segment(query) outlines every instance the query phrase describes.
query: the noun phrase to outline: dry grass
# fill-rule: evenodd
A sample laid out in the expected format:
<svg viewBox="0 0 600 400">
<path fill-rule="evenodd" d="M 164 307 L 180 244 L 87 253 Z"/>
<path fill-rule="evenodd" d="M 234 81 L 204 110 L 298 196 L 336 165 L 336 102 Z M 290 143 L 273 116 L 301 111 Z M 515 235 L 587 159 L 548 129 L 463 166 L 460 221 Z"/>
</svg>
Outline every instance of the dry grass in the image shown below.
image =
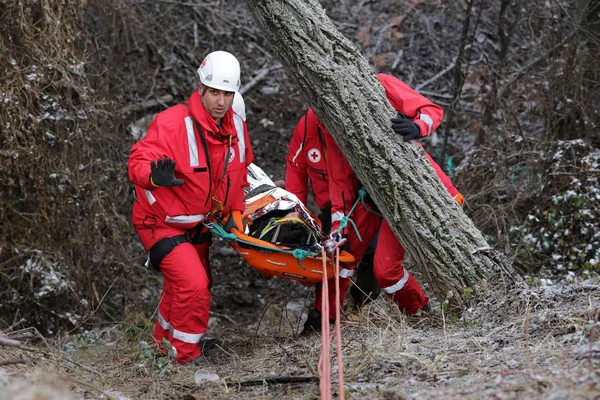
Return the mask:
<svg viewBox="0 0 600 400">
<path fill-rule="evenodd" d="M 597 282 L 586 282 L 578 285 L 533 290 L 520 293 L 519 297 L 484 302 L 459 318 L 443 316 L 439 309 L 426 316 L 404 317 L 385 299 L 381 298 L 358 314 L 347 315 L 342 330 L 346 398 L 359 399 L 470 399 L 491 398 L 514 399 L 594 399 L 600 396 L 600 324 L 600 288 Z M 139 350 L 139 339 L 149 339 L 149 329 L 128 341 L 122 327 L 115 326 L 87 333 L 88 344 L 82 345 L 81 338 L 68 337 L 51 343 L 43 356 L 13 348 L 5 357 L 27 356 L 31 361 L 2 368 L 4 375 L 11 383 L 4 393 L 25 392 L 18 379 L 26 377 L 35 390 L 66 390 L 76 398 L 112 398 L 149 399 L 205 398 L 214 399 L 268 398 L 319 399 L 318 386 L 314 379 L 321 343 L 317 336 L 301 337 L 292 334 L 274 335 L 280 317 L 261 320 L 264 330 L 253 344 L 251 339 L 259 321 L 248 321 L 248 327 L 225 331 L 222 347 L 210 349 L 196 364 L 180 366 L 170 363 L 164 370 L 152 365 L 136 367 L 135 355 Z M 196 384 L 193 376 L 200 369 L 219 375 L 218 382 Z M 337 388 L 335 354 L 332 350 L 333 386 Z M 289 313 L 291 320 L 299 316 Z"/>
<path fill-rule="evenodd" d="M 160 365 L 160 357 L 139 366 L 140 341 L 150 339 L 152 310 L 156 305 L 161 278 L 142 269 L 143 253 L 128 220 L 130 197 L 125 165 L 131 139 L 125 125 L 185 99 L 193 87 L 193 72 L 206 52 L 220 48 L 235 53 L 242 61 L 243 83 L 277 63 L 242 3 L 230 0 L 210 3 L 163 0 L 85 2 L 35 0 L 0 3 L 0 149 L 2 168 L 0 204 L 0 328 L 5 334 L 24 326 L 34 326 L 53 339 L 22 339 L 27 349 L 0 346 L 0 383 L 0 399 L 80 399 L 179 399 L 192 394 L 198 399 L 267 398 L 315 399 L 320 395 L 313 379 L 320 348 L 319 338 L 296 337 L 302 320 L 284 305 L 289 302 L 306 306 L 306 293 L 280 281 L 261 282 L 236 260 L 223 256 L 215 259 L 211 335 L 220 336 L 226 347 L 208 352 L 197 366 Z M 347 398 L 380 399 L 524 399 L 598 398 L 599 394 L 598 355 L 598 283 L 588 284 L 530 291 L 515 298 L 493 297 L 458 318 L 436 313 L 426 317 L 404 318 L 384 300 L 373 305 L 359 318 L 343 322 L 343 348 Z M 484 113 L 493 81 L 509 85 L 492 125 L 485 132 L 490 147 L 480 149 L 481 160 L 454 183 L 467 197 L 467 209 L 479 227 L 498 238 L 497 246 L 508 249 L 508 232 L 533 206 L 548 200 L 554 193 L 540 194 L 531 181 L 507 182 L 509 173 L 530 170 L 544 147 L 529 146 L 530 138 L 587 137 L 597 144 L 598 65 L 594 62 L 598 43 L 592 2 L 582 1 L 579 14 L 557 2 L 525 4 L 528 24 L 516 24 L 511 49 L 501 71 L 498 60 L 498 3 L 480 11 L 477 32 L 471 31 L 471 56 L 462 97 L 453 107 L 459 115 L 449 130 L 455 135 L 449 146 L 461 158 L 460 138 L 471 135 Z M 452 74 L 441 74 L 454 60 L 461 30 L 462 3 L 420 2 L 418 7 L 400 0 L 385 2 L 323 1 L 341 31 L 353 40 L 380 72 L 392 73 L 414 86 L 425 83 L 423 93 L 447 108 L 452 97 Z M 273 71 L 245 97 L 256 161 L 269 173 L 282 178 L 286 148 L 293 126 L 307 107 L 281 69 Z M 200 368 L 220 375 L 220 382 L 196 385 L 193 374 Z M 572 169 L 556 172 L 554 183 L 563 191 L 563 179 L 581 174 L 580 164 L 572 163 Z M 567 31 L 570 39 L 551 57 L 545 57 Z M 504 16 L 509 24 L 517 20 L 517 8 L 510 8 Z M 307 382 L 280 383 L 289 377 L 307 377 Z M 541 265 L 522 261 L 524 270 L 534 270 Z M 505 143 L 492 141 L 492 136 L 511 139 Z"/>
</svg>

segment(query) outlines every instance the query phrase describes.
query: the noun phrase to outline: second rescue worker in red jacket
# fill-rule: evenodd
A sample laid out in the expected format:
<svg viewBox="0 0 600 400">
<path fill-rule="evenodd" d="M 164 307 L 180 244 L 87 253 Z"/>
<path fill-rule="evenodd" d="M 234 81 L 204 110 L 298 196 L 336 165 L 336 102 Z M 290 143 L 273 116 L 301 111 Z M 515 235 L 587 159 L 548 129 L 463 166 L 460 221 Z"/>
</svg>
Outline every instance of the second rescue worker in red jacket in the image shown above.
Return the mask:
<svg viewBox="0 0 600 400">
<path fill-rule="evenodd" d="M 201 355 L 200 343 L 207 328 L 209 318 L 211 275 L 208 260 L 208 249 L 211 242 L 202 223 L 213 219 L 215 215 L 229 216 L 228 225 L 241 227 L 241 214 L 244 209 L 244 187 L 248 186 L 246 176 L 247 167 L 253 160 L 245 122 L 231 110 L 234 94 L 240 87 L 240 68 L 238 60 L 231 54 L 223 51 L 208 53 L 197 72 L 199 81 L 198 88 L 185 104 L 176 105 L 158 114 L 149 127 L 146 137 L 132 147 L 129 159 L 129 176 L 135 187 L 136 198 L 132 212 L 133 223 L 143 245 L 150 254 L 150 261 L 164 274 L 164 285 L 158 310 L 153 339 L 159 347 L 166 341 L 175 349 L 178 362 L 185 363 Z"/>
<path fill-rule="evenodd" d="M 315 201 L 322 210 L 329 207 L 333 208 L 333 232 L 339 225 L 339 221 L 354 206 L 360 185 L 350 166 L 330 135 L 310 109 L 296 126 L 287 156 L 286 189 L 298 196 L 302 201 L 306 201 L 309 179 L 314 193 Z M 359 240 L 353 228 L 347 228 L 344 233 L 348 240 L 351 253 L 360 260 L 374 235 L 380 230 L 379 242 L 375 253 L 374 268 L 373 272 L 378 283 L 388 295 L 394 299 L 400 309 L 407 314 L 414 314 L 428 302 L 416 280 L 403 268 L 404 250 L 387 224 L 382 218 L 366 210 L 360 203 L 351 216 L 357 226 L 363 241 Z M 404 137 L 405 141 L 427 136 L 437 128 L 442 121 L 443 113 L 442 109 L 393 76 L 382 74 L 376 75 L 385 89 L 388 100 L 397 111 L 409 116 L 409 119 L 399 118 L 394 119 L 393 129 Z M 454 199 L 462 205 L 463 197 L 453 185 L 451 181 L 436 163 L 425 153 L 442 182 Z M 321 298 L 318 288 L 315 309 L 310 312 L 305 329 L 312 328 L 319 331 Z M 348 286 L 351 271 L 342 271 L 340 282 L 342 301 Z M 335 304 L 334 291 L 330 291 L 330 304 Z M 331 310 L 330 319 L 334 318 L 336 310 Z"/>
</svg>

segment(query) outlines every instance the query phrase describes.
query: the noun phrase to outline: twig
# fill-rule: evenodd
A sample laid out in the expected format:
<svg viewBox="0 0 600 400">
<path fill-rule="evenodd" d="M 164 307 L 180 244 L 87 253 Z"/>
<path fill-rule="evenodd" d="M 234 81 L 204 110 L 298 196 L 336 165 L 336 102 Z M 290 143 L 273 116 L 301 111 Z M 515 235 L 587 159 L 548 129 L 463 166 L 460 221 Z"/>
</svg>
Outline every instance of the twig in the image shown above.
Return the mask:
<svg viewBox="0 0 600 400">
<path fill-rule="evenodd" d="M 418 93 L 423 87 L 425 87 L 429 84 L 438 79 L 453 69 L 455 65 L 455 60 L 453 60 L 448 66 L 437 74 L 432 77 L 424 82 L 416 86 L 415 89 Z"/>
<path fill-rule="evenodd" d="M 249 90 L 254 87 L 257 83 L 266 77 L 268 73 L 274 70 L 281 68 L 281 64 L 277 64 L 263 69 L 259 71 L 259 72 L 252 80 L 242 87 L 239 91 L 239 93 L 243 95 Z"/>
<path fill-rule="evenodd" d="M 531 358 L 529 346 L 529 336 L 530 314 L 530 308 L 528 304 L 526 311 L 525 320 L 525 351 L 527 363 L 531 366 Z"/>
<path fill-rule="evenodd" d="M 403 55 L 403 49 L 400 49 L 397 53 L 395 58 L 392 64 L 391 69 L 395 71 Z"/>
<path fill-rule="evenodd" d="M 376 55 L 383 41 L 383 37 L 387 30 L 394 25 L 393 23 L 385 25 L 383 28 L 380 29 L 377 41 L 375 45 L 375 46 L 371 52 L 371 55 Z"/>
<path fill-rule="evenodd" d="M 259 330 L 266 313 L 271 306 L 275 303 L 276 299 L 275 299 L 265 307 L 257 325 L 257 327 L 252 341 L 252 345 L 255 345 L 256 339 L 258 335 L 258 332 Z"/>
<path fill-rule="evenodd" d="M 123 274 L 122 272 L 120 275 L 115 278 L 105 293 L 95 309 L 93 310 L 91 314 L 78 325 L 68 332 L 69 334 L 71 333 L 80 327 L 92 317 L 97 311 L 100 307 L 103 301 L 112 288 L 116 282 Z"/>
<path fill-rule="evenodd" d="M 10 326 L 0 333 L 5 334 L 12 331 L 14 327 L 26 321 L 26 319 L 25 318 L 21 318 L 20 320 L 15 322 Z"/>
<path fill-rule="evenodd" d="M 209 314 L 217 317 L 221 317 L 226 319 L 233 324 L 237 324 L 238 323 L 229 316 L 225 314 L 212 311 L 210 311 Z"/>
<path fill-rule="evenodd" d="M 550 49 L 543 55 L 533 60 L 529 63 L 521 68 L 509 79 L 498 89 L 498 93 L 497 97 L 502 98 L 512 84 L 526 74 L 529 69 L 544 61 L 548 60 L 548 57 L 551 57 L 555 51 L 561 48 L 565 42 L 566 42 L 579 31 L 579 29 L 575 29 L 567 35 L 557 44 Z"/>
<path fill-rule="evenodd" d="M 142 103 L 134 104 L 123 107 L 122 112 L 124 114 L 134 111 L 141 111 L 146 109 L 155 107 L 159 105 L 170 104 L 173 100 L 173 96 L 169 95 L 165 95 L 157 99 L 154 99 L 146 101 Z"/>
</svg>

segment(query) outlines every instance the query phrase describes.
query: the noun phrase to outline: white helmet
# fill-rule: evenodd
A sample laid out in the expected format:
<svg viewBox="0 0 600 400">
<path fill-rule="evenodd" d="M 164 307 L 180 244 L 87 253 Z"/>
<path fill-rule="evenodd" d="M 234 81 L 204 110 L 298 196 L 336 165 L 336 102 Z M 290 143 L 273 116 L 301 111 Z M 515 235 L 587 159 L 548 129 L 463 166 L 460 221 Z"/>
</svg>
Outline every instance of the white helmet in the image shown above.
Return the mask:
<svg viewBox="0 0 600 400">
<path fill-rule="evenodd" d="M 237 114 L 245 121 L 246 121 L 246 112 L 245 103 L 242 96 L 239 92 L 236 91 L 234 97 L 233 101 L 232 106 L 233 111 Z"/>
<path fill-rule="evenodd" d="M 223 51 L 216 51 L 207 55 L 201 64 L 197 71 L 198 78 L 202 84 L 211 88 L 231 92 L 236 92 L 240 87 L 240 65 L 236 57 L 230 53 Z"/>
</svg>

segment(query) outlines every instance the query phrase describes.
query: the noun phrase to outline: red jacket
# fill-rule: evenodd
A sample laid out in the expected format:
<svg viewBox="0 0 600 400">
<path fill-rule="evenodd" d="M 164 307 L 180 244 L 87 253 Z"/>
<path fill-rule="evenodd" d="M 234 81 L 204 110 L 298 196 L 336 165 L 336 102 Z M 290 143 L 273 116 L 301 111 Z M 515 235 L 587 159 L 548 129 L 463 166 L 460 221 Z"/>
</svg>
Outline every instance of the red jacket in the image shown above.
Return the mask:
<svg viewBox="0 0 600 400">
<path fill-rule="evenodd" d="M 146 137 L 135 144 L 131 149 L 128 166 L 129 176 L 135 187 L 136 198 L 147 213 L 160 219 L 169 225 L 183 230 L 189 229 L 211 217 L 211 196 L 223 204 L 223 214 L 235 210 L 244 211 L 244 187 L 248 186 L 246 175 L 246 167 L 254 160 L 245 122 L 230 110 L 226 113 L 219 128 L 205 109 L 196 90 L 190 97 L 186 105 L 176 105 L 158 114 L 149 127 Z M 150 182 L 150 162 L 166 156 L 177 162 L 175 172 L 175 177 L 184 180 L 184 185 L 173 187 L 154 187 Z M 202 129 L 198 132 L 197 123 Z"/>
<path fill-rule="evenodd" d="M 419 125 L 421 137 L 425 137 L 432 133 L 441 123 L 443 119 L 443 109 L 415 91 L 408 85 L 393 76 L 384 74 L 378 74 L 377 76 L 385 90 L 387 99 L 394 109 L 402 113 Z"/>
<path fill-rule="evenodd" d="M 329 188 L 327 172 L 326 154 L 324 146 L 324 130 L 313 111 L 309 109 L 295 127 L 286 159 L 286 189 L 297 196 L 306 205 L 308 190 L 308 179 L 310 181 L 316 204 L 320 209 L 330 206 L 329 193 Z"/>
<path fill-rule="evenodd" d="M 336 230 L 342 217 L 348 213 L 356 201 L 360 184 L 350 165 L 329 132 L 323 127 L 325 146 L 327 150 L 327 163 L 329 182 L 329 194 L 332 207 L 332 231 Z M 403 82 L 392 76 L 384 74 L 378 74 L 377 76 L 385 90 L 387 98 L 393 108 L 402 113 L 418 124 L 421 130 L 421 137 L 427 136 L 440 125 L 443 118 L 443 109 L 416 92 Z M 453 186 L 451 180 L 431 158 L 425 153 L 442 182 L 452 196 L 458 195 L 458 190 Z"/>
</svg>

